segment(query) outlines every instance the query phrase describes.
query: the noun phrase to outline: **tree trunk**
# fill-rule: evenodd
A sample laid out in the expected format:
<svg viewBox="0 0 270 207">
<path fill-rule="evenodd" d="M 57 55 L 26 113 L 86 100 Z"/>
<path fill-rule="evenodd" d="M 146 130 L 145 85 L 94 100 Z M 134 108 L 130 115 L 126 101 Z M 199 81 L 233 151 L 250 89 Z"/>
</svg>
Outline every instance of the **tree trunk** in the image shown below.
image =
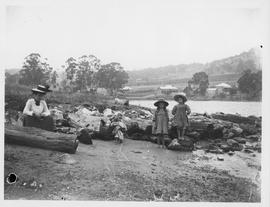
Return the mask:
<svg viewBox="0 0 270 207">
<path fill-rule="evenodd" d="M 75 135 L 71 135 L 59 133 L 56 133 L 36 128 L 32 127 L 25 127 L 10 125 L 5 125 L 5 143 L 23 145 L 34 147 L 47 149 L 64 152 L 73 154 L 75 153 L 78 146 L 78 141 Z"/>
</svg>

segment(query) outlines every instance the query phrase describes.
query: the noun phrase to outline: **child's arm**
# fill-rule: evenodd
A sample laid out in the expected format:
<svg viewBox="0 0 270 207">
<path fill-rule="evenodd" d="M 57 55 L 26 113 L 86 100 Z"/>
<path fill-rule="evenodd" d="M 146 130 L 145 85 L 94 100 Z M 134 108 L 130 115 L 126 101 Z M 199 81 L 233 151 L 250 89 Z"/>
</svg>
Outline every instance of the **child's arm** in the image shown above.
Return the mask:
<svg viewBox="0 0 270 207">
<path fill-rule="evenodd" d="M 187 104 L 186 107 L 186 112 L 188 116 L 191 112 L 191 110 L 189 106 Z"/>
<path fill-rule="evenodd" d="M 172 110 L 172 114 L 175 115 L 177 110 L 177 107 L 175 105 Z"/>
</svg>

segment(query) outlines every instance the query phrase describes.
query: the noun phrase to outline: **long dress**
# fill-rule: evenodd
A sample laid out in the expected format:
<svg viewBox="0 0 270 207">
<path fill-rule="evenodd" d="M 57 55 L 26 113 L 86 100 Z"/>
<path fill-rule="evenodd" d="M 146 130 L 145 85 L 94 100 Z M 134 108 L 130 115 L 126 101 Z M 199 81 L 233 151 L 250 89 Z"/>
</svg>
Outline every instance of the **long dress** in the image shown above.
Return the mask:
<svg viewBox="0 0 270 207">
<path fill-rule="evenodd" d="M 155 129 L 154 133 L 157 134 L 168 134 L 168 125 L 169 119 L 167 110 L 159 110 L 155 112 L 154 123 L 155 121 Z"/>
<path fill-rule="evenodd" d="M 174 114 L 172 125 L 180 128 L 181 127 L 187 127 L 189 124 L 187 114 L 191 113 L 190 112 L 190 109 L 188 105 L 184 104 L 179 104 L 175 105 L 172 111 L 173 116 Z"/>
</svg>

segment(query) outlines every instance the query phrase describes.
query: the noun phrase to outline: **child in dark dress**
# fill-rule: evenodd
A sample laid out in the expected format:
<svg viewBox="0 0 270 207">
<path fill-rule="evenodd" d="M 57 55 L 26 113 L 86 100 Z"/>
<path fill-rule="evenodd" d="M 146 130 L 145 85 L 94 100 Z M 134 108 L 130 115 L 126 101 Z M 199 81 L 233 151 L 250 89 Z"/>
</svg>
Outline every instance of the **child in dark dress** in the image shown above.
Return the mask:
<svg viewBox="0 0 270 207">
<path fill-rule="evenodd" d="M 157 110 L 155 112 L 153 121 L 154 123 L 154 133 L 157 134 L 158 138 L 157 140 L 158 142 L 158 146 L 160 147 L 162 141 L 162 147 L 165 148 L 165 143 L 164 136 L 168 135 L 168 125 L 169 121 L 168 110 L 165 108 L 170 104 L 163 99 L 161 99 L 154 103 L 154 104 L 157 108 Z"/>
<path fill-rule="evenodd" d="M 174 100 L 178 102 L 178 104 L 173 107 L 172 114 L 174 115 L 172 124 L 177 128 L 177 132 L 178 138 L 179 140 L 183 140 L 184 138 L 185 131 L 187 127 L 189 124 L 187 114 L 188 116 L 191 112 L 190 107 L 184 103 L 188 100 L 187 99 L 184 93 L 182 93 L 174 96 Z"/>
</svg>

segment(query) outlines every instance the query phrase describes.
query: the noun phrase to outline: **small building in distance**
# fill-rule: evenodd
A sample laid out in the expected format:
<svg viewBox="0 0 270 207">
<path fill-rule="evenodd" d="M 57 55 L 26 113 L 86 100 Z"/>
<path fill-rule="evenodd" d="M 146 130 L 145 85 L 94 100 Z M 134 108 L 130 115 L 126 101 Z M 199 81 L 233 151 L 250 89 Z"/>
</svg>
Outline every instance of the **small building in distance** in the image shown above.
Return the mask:
<svg viewBox="0 0 270 207">
<path fill-rule="evenodd" d="M 123 92 L 127 92 L 131 90 L 133 88 L 126 86 L 121 89 Z"/>
<path fill-rule="evenodd" d="M 167 85 L 159 87 L 157 91 L 157 95 L 170 95 L 174 93 L 177 93 L 178 92 L 178 88 L 171 85 Z"/>
<path fill-rule="evenodd" d="M 207 88 L 206 92 L 206 96 L 210 98 L 212 98 L 216 96 L 217 94 L 217 88 L 213 87 L 211 88 Z"/>
<path fill-rule="evenodd" d="M 217 90 L 217 94 L 219 95 L 220 94 L 230 95 L 230 92 L 232 88 L 232 86 L 226 83 L 221 83 L 215 86 Z"/>
</svg>

